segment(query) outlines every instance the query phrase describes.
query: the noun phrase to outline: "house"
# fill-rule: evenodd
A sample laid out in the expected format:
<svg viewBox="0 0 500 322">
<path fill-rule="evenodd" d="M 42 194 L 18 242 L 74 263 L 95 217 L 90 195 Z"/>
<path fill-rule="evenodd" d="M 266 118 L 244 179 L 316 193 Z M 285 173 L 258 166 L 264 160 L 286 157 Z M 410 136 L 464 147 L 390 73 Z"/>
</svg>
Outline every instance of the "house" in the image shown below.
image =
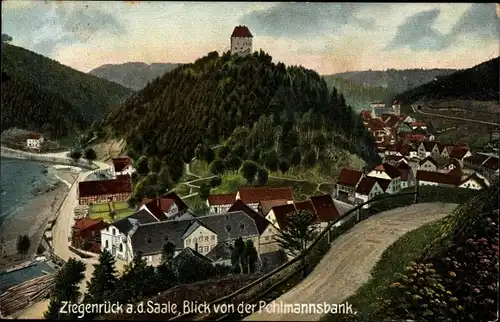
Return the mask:
<svg viewBox="0 0 500 322">
<path fill-rule="evenodd" d="M 371 172 L 369 172 L 367 176 L 382 179 L 389 180 L 390 183 L 387 188 L 383 191 L 391 194 L 400 191 L 401 187 L 401 175 L 399 171 L 393 166 L 387 163 L 384 163 L 374 168 Z"/>
<path fill-rule="evenodd" d="M 416 119 L 410 116 L 401 115 L 400 118 L 400 122 L 405 123 L 409 124 L 408 125 L 414 122 L 416 122 Z"/>
<path fill-rule="evenodd" d="M 291 187 L 256 187 L 254 188 L 240 188 L 236 195 L 235 199 L 240 200 L 246 204 L 251 208 L 256 211 L 258 211 L 258 207 L 261 200 L 287 200 L 287 203 L 293 203 L 293 195 Z"/>
<path fill-rule="evenodd" d="M 410 125 L 413 131 L 414 130 L 418 128 L 423 129 L 421 130 L 426 130 L 427 128 L 427 126 L 425 122 L 419 122 L 415 121 L 415 122 L 410 123 Z"/>
<path fill-rule="evenodd" d="M 295 205 L 293 204 L 287 204 L 285 205 L 273 207 L 266 217 L 267 220 L 278 229 L 282 229 L 282 227 L 286 226 L 285 220 L 284 219 L 290 214 L 296 211 Z"/>
<path fill-rule="evenodd" d="M 426 133 L 425 136 L 426 136 L 426 140 L 431 141 L 435 141 L 436 137 L 431 133 Z"/>
<path fill-rule="evenodd" d="M 409 124 L 405 122 L 401 122 L 396 128 L 396 133 L 410 133 L 412 132 L 412 128 Z"/>
<path fill-rule="evenodd" d="M 313 196 L 310 197 L 310 204 L 312 204 L 313 210 L 318 222 L 321 229 L 322 230 L 327 227 L 329 223 L 339 218 L 340 214 L 331 196 L 330 195 Z M 299 210 L 301 206 L 299 203 L 296 203 L 297 210 Z"/>
<path fill-rule="evenodd" d="M 72 228 L 72 232 L 71 243 L 74 247 L 88 251 L 92 251 L 98 253 L 100 252 L 100 246 L 101 238 L 100 233 L 101 229 L 107 225 L 102 219 L 96 219 L 84 218 L 75 222 L 74 226 Z"/>
<path fill-rule="evenodd" d="M 438 167 L 437 171 L 439 172 L 448 173 L 451 171 L 461 171 L 461 166 L 457 159 L 438 159 Z"/>
<path fill-rule="evenodd" d="M 374 118 L 384 114 L 394 114 L 394 109 L 391 107 L 386 107 L 386 104 L 380 101 L 376 101 L 371 103 L 372 113 L 372 115 Z"/>
<path fill-rule="evenodd" d="M 459 161 L 461 166 L 463 166 L 463 160 L 468 157 L 472 155 L 468 148 L 466 147 L 455 147 L 452 151 L 451 150 L 450 157 L 455 159 Z"/>
<path fill-rule="evenodd" d="M 120 175 L 116 177 L 116 179 L 109 180 L 83 181 L 78 183 L 78 190 L 77 192 L 80 205 L 87 205 L 95 203 L 106 203 L 110 201 L 116 202 L 117 201 L 125 201 L 129 199 L 132 191 L 132 184 L 130 176 L 126 175 Z"/>
<path fill-rule="evenodd" d="M 423 158 L 425 158 L 432 155 L 432 152 L 434 148 L 437 144 L 434 142 L 425 141 L 420 143 L 417 150 L 418 156 L 418 157 Z"/>
<path fill-rule="evenodd" d="M 221 241 L 205 255 L 205 256 L 211 260 L 214 265 L 216 264 L 227 265 L 232 265 L 231 259 L 232 257 L 232 252 L 234 248 L 234 245 L 226 241 Z"/>
<path fill-rule="evenodd" d="M 488 181 L 483 177 L 477 174 L 477 173 L 473 173 L 460 183 L 459 187 L 464 188 L 476 190 L 487 189 L 490 185 Z"/>
<path fill-rule="evenodd" d="M 211 259 L 205 256 L 193 249 L 189 247 L 187 247 L 175 255 L 173 261 L 178 263 L 182 261 L 187 261 L 188 259 L 190 263 L 194 262 L 191 260 L 194 259 L 195 264 L 205 263 L 208 264 L 215 265 Z"/>
<path fill-rule="evenodd" d="M 277 200 L 261 200 L 259 204 L 258 209 L 259 214 L 263 216 L 264 217 L 266 217 L 270 210 L 274 207 L 288 204 L 288 201 L 285 199 L 279 199 Z"/>
<path fill-rule="evenodd" d="M 228 209 L 232 206 L 236 199 L 236 193 L 227 193 L 229 194 L 225 194 L 209 195 L 206 202 L 206 203 L 210 210 L 210 213 L 222 213 L 228 211 Z"/>
<path fill-rule="evenodd" d="M 399 151 L 399 155 L 400 154 L 405 157 L 410 159 L 415 158 L 418 156 L 418 151 L 411 145 L 407 144 L 403 144 L 403 145 Z"/>
<path fill-rule="evenodd" d="M 442 149 L 440 149 L 440 145 L 437 143 L 436 142 L 433 146 L 431 143 L 432 147 L 431 151 L 431 156 L 435 158 L 439 158 L 441 155 Z M 431 141 L 433 140 L 428 140 Z"/>
<path fill-rule="evenodd" d="M 363 176 L 363 173 L 359 171 L 346 168 L 343 168 L 340 173 L 338 179 L 336 183 L 336 196 L 340 199 L 345 199 L 354 197 L 355 189 L 357 185 Z"/>
<path fill-rule="evenodd" d="M 275 234 L 275 230 L 273 228 L 271 223 L 263 216 L 257 212 L 252 209 L 240 200 L 237 200 L 228 210 L 229 213 L 239 211 L 243 212 L 253 219 L 258 231 L 259 235 L 259 243 L 254 245 L 260 254 L 265 253 L 271 252 L 279 250 L 278 246 L 274 239 L 266 238 Z"/>
<path fill-rule="evenodd" d="M 395 166 L 401 162 L 406 163 L 408 163 L 409 162 L 407 157 L 402 155 L 386 155 L 384 158 L 384 162 L 385 162 L 393 166 Z"/>
<path fill-rule="evenodd" d="M 26 144 L 27 148 L 34 149 L 40 149 L 42 144 L 43 144 L 44 140 L 43 136 L 39 133 L 35 132 L 32 132 L 28 134 Z"/>
<path fill-rule="evenodd" d="M 399 117 L 395 115 L 388 115 L 384 122 L 386 124 L 383 126 L 391 131 L 392 131 L 398 127 L 400 120 L 399 122 Z"/>
<path fill-rule="evenodd" d="M 131 176 L 134 171 L 135 171 L 132 165 L 132 159 L 126 156 L 126 157 L 113 158 L 112 160 L 113 168 L 113 173 L 114 177 L 121 175 L 127 175 Z"/>
<path fill-rule="evenodd" d="M 410 187 L 414 185 L 414 175 L 412 170 L 409 164 L 403 160 L 401 161 L 396 165 L 395 166 L 401 174 L 401 189 L 404 189 Z"/>
<path fill-rule="evenodd" d="M 437 172 L 438 166 L 437 162 L 430 156 L 428 156 L 420 161 L 419 163 L 418 170 L 428 171 Z"/>
<path fill-rule="evenodd" d="M 417 170 L 416 181 L 419 186 L 430 185 L 434 186 L 447 187 L 456 187 L 460 185 L 462 180 L 460 175 L 453 174 L 447 173 L 433 172 L 431 171 Z"/>
<path fill-rule="evenodd" d="M 166 217 L 166 218 L 170 219 L 177 215 L 181 215 L 188 210 L 187 204 L 174 192 L 165 195 L 161 197 L 153 199 L 147 198 L 143 199 L 139 208 L 140 210 L 145 209 L 153 214 L 158 213 L 159 209 Z M 162 217 L 161 215 L 158 216 Z"/>
<path fill-rule="evenodd" d="M 355 197 L 358 202 L 361 203 L 367 202 L 368 200 L 373 198 L 376 196 L 384 193 L 384 190 L 380 186 L 376 179 L 373 177 L 363 177 L 355 190 Z M 369 208 L 369 204 L 362 207 L 365 208 Z"/>
<path fill-rule="evenodd" d="M 230 42 L 231 54 L 234 55 L 244 56 L 248 55 L 252 53 L 252 48 L 253 36 L 249 30 L 248 27 L 239 25 L 239 26 L 235 27 L 231 35 Z"/>
<path fill-rule="evenodd" d="M 494 176 L 498 176 L 499 174 L 499 160 L 498 156 L 490 156 L 481 166 L 482 169 L 485 173 L 486 174 Z"/>
<path fill-rule="evenodd" d="M 470 156 L 466 157 L 463 159 L 463 163 L 464 167 L 468 169 L 472 169 L 476 171 L 482 171 L 483 169 L 482 165 L 483 165 L 485 161 L 487 161 L 490 157 L 489 155 L 480 153 L 474 153 Z"/>
</svg>

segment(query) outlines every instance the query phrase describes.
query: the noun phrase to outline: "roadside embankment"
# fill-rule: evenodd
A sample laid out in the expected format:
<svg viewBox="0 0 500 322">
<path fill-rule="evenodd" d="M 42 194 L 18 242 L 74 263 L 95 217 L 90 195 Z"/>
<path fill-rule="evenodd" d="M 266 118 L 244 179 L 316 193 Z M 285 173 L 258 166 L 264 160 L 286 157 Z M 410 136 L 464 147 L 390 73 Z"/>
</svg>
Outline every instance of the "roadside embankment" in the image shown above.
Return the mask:
<svg viewBox="0 0 500 322">
<path fill-rule="evenodd" d="M 71 158 L 67 157 L 60 153 L 58 154 L 40 154 L 17 150 L 1 146 L 1 156 L 7 158 L 16 159 L 31 160 L 49 163 L 79 167 L 92 170 L 98 168 L 98 166 L 91 162 L 84 160 L 75 161 Z"/>
</svg>

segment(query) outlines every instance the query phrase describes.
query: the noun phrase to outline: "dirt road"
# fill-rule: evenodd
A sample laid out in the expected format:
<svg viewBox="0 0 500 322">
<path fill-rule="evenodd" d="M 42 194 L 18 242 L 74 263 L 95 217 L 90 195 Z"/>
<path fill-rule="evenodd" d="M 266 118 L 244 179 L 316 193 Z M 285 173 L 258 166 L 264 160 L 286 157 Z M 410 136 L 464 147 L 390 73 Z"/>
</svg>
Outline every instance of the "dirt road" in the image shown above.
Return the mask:
<svg viewBox="0 0 500 322">
<path fill-rule="evenodd" d="M 274 301 L 275 305 L 298 303 L 340 303 L 355 293 L 360 286 L 369 281 L 371 270 L 378 261 L 386 248 L 406 233 L 428 223 L 444 217 L 452 212 L 456 205 L 452 204 L 432 203 L 434 204 L 419 204 L 408 207 L 396 209 L 379 214 L 360 223 L 334 241 L 329 251 L 310 275 L 306 279 L 289 291 Z M 291 321 L 318 321 L 322 314 L 289 314 L 277 312 L 269 313 L 265 311 L 254 314 L 244 320 Z"/>
</svg>

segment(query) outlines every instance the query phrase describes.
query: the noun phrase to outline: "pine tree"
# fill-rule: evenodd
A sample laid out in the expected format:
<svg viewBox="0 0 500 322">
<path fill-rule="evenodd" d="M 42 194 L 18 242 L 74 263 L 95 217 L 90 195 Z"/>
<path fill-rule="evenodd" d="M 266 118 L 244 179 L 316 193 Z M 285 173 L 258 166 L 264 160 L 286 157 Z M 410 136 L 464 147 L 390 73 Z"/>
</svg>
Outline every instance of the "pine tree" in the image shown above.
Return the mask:
<svg viewBox="0 0 500 322">
<path fill-rule="evenodd" d="M 308 244 L 314 240 L 315 236 L 315 228 L 312 226 L 315 220 L 315 216 L 306 210 L 298 210 L 287 217 L 285 221 L 285 227 L 279 227 L 281 228 L 275 238 L 280 246 L 293 256 L 297 256 L 303 252 L 307 248 Z"/>
<path fill-rule="evenodd" d="M 111 294 L 115 289 L 118 278 L 116 276 L 116 269 L 115 265 L 116 261 L 110 252 L 105 249 L 100 254 L 98 264 L 94 264 L 94 270 L 90 282 L 87 282 L 87 293 L 85 298 L 85 302 L 90 303 L 102 303 L 106 300 L 109 300 Z"/>
</svg>

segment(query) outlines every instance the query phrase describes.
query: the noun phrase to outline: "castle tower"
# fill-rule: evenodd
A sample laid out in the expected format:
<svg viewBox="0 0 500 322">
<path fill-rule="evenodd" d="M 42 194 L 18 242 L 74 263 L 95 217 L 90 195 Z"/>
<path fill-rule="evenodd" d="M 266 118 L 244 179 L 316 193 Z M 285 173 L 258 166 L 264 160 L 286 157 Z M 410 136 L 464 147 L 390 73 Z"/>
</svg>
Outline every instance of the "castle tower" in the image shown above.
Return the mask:
<svg viewBox="0 0 500 322">
<path fill-rule="evenodd" d="M 241 56 L 245 56 L 252 53 L 252 46 L 253 36 L 250 32 L 248 28 L 242 25 L 235 27 L 231 36 L 231 54 L 234 55 L 236 54 Z"/>
</svg>

